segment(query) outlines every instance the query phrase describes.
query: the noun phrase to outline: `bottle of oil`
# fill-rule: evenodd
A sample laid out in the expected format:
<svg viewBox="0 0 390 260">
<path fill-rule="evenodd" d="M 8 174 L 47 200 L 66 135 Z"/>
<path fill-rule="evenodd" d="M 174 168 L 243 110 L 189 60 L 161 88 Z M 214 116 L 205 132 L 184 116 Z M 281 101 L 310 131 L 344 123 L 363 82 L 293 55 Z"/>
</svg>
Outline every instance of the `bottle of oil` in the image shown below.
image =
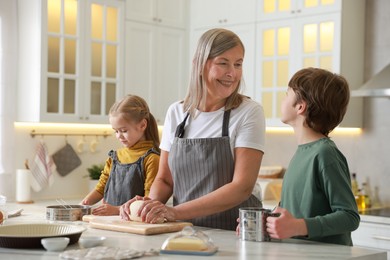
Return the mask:
<svg viewBox="0 0 390 260">
<path fill-rule="evenodd" d="M 366 182 L 363 182 L 362 185 L 362 193 L 364 201 L 365 207 L 366 208 L 370 208 L 371 206 L 371 198 L 368 186 Z"/>
<path fill-rule="evenodd" d="M 352 191 L 356 199 L 356 195 L 357 197 L 359 192 L 359 187 L 356 176 L 356 173 L 352 173 L 351 185 Z"/>
<path fill-rule="evenodd" d="M 359 211 L 364 211 L 366 209 L 365 198 L 365 197 L 361 189 L 359 189 L 358 192 L 357 196 L 355 196 L 355 198 L 358 208 Z"/>
</svg>

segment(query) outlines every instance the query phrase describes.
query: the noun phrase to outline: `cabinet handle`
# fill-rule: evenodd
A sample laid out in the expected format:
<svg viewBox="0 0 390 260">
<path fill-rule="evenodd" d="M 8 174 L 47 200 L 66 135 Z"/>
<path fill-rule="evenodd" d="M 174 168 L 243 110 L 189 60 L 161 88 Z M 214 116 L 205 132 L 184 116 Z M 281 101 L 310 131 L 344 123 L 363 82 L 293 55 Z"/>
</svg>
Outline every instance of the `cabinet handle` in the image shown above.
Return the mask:
<svg viewBox="0 0 390 260">
<path fill-rule="evenodd" d="M 153 21 L 157 22 L 159 20 L 155 17 L 153 17 Z"/>
<path fill-rule="evenodd" d="M 301 13 L 301 10 L 299 9 L 298 8 L 297 13 Z"/>
<path fill-rule="evenodd" d="M 377 235 L 373 235 L 372 238 L 374 239 L 383 240 L 390 241 L 390 237 L 388 237 Z"/>
<path fill-rule="evenodd" d="M 161 24 L 162 20 L 161 18 L 157 20 L 159 21 L 157 22 L 160 22 Z"/>
</svg>

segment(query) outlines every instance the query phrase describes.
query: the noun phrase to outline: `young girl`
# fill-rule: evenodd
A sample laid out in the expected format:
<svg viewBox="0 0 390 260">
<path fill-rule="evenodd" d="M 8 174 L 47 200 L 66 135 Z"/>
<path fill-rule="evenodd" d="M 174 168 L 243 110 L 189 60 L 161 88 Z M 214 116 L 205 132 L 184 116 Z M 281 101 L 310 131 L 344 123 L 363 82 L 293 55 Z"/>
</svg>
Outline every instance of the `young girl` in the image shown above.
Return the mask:
<svg viewBox="0 0 390 260">
<path fill-rule="evenodd" d="M 92 205 L 103 199 L 103 204 L 93 210 L 91 214 L 98 215 L 115 215 L 119 214 L 119 206 L 137 195 L 143 196 L 147 196 L 158 170 L 159 161 L 160 155 L 158 130 L 156 120 L 150 112 L 147 103 L 141 97 L 133 95 L 129 95 L 114 104 L 109 111 L 109 120 L 111 125 L 115 132 L 116 138 L 121 142 L 124 147 L 115 151 L 111 150 L 95 190 L 91 191 L 82 201 L 81 204 L 86 205 Z"/>
</svg>

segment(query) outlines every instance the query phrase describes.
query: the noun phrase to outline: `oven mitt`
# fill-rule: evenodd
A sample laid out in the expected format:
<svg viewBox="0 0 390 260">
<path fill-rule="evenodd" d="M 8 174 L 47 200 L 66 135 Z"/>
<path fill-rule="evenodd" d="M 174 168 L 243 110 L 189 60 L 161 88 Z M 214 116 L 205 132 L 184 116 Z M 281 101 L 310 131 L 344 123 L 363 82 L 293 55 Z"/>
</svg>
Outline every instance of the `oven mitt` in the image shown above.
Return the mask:
<svg viewBox="0 0 390 260">
<path fill-rule="evenodd" d="M 75 151 L 70 144 L 67 143 L 65 146 L 52 155 L 52 158 L 56 166 L 57 171 L 61 176 L 65 176 L 75 169 L 76 168 L 81 165 L 81 161 L 79 157 Z"/>
</svg>

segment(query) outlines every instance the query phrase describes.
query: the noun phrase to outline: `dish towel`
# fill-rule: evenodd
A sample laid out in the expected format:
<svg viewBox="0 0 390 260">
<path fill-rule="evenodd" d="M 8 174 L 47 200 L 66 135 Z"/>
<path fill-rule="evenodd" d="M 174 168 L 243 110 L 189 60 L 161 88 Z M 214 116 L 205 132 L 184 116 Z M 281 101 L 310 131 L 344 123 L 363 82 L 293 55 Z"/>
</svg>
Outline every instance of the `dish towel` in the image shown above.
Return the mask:
<svg viewBox="0 0 390 260">
<path fill-rule="evenodd" d="M 55 170 L 55 166 L 52 159 L 49 155 L 48 150 L 44 142 L 42 141 L 37 144 L 36 151 L 34 158 L 30 166 L 30 169 L 33 177 L 31 181 L 31 186 L 36 193 L 46 187 L 51 185 L 53 181 L 52 174 Z"/>
</svg>

